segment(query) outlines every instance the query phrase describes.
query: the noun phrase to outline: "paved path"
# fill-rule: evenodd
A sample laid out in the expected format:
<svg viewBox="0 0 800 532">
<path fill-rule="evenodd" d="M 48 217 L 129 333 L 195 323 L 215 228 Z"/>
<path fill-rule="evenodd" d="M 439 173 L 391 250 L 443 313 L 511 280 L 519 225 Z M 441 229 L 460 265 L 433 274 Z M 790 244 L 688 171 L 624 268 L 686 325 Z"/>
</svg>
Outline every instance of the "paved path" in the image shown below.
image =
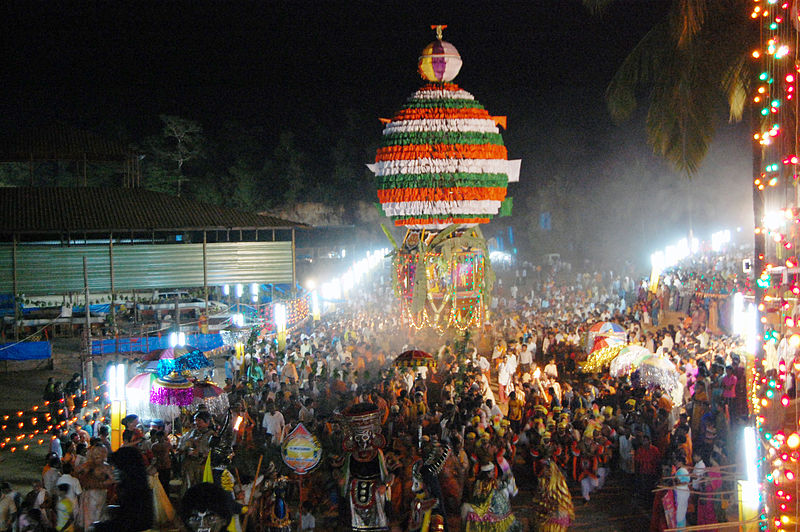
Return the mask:
<svg viewBox="0 0 800 532">
<path fill-rule="evenodd" d="M 575 510 L 575 521 L 570 528 L 571 531 L 615 532 L 649 531 L 650 519 L 650 510 L 645 508 L 643 504 L 636 501 L 632 487 L 616 476 L 611 476 L 602 490 L 593 493 L 589 502 L 583 502 L 578 485 L 570 484 Z M 520 493 L 512 501 L 512 507 L 518 519 L 524 524 L 533 523 L 533 478 L 525 475 L 525 471 L 518 471 L 517 478 Z"/>
</svg>

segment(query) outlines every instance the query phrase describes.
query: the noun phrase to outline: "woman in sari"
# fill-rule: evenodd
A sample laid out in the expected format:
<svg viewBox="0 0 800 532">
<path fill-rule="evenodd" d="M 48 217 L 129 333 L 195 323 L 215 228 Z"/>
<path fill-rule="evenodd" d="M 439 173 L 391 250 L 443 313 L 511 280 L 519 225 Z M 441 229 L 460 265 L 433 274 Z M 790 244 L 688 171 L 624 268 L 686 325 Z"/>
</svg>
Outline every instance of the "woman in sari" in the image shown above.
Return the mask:
<svg viewBox="0 0 800 532">
<path fill-rule="evenodd" d="M 706 468 L 705 473 L 705 480 L 701 489 L 706 495 L 699 495 L 697 509 L 697 525 L 704 525 L 715 524 L 718 522 L 716 512 L 716 501 L 713 495 L 722 485 L 722 479 L 718 461 L 719 457 L 713 452 L 704 462 L 708 463 L 710 467 Z M 706 528 L 707 532 L 715 532 L 717 528 Z"/>
<path fill-rule="evenodd" d="M 709 399 L 706 389 L 705 382 L 702 380 L 698 380 L 695 385 L 695 391 L 692 400 L 691 429 L 693 435 L 699 435 L 701 426 L 700 424 L 703 416 L 708 411 Z"/>
</svg>

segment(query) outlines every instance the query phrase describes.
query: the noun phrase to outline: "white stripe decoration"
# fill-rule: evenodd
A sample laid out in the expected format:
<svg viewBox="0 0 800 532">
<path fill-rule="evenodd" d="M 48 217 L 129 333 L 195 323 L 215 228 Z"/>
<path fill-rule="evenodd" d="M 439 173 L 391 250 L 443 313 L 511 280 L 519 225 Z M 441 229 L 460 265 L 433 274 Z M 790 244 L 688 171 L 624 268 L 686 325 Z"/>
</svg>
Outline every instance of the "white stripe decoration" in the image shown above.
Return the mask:
<svg viewBox="0 0 800 532">
<path fill-rule="evenodd" d="M 473 215 L 488 214 L 492 215 L 498 212 L 502 202 L 495 200 L 467 200 L 454 202 L 440 201 L 431 202 L 427 201 L 395 202 L 382 203 L 381 206 L 387 216 L 420 216 L 467 214 Z"/>
<path fill-rule="evenodd" d="M 411 97 L 411 99 L 425 99 L 429 100 L 448 99 L 473 100 L 475 99 L 473 95 L 467 91 L 462 89 L 456 90 L 457 91 L 442 89 L 437 89 L 435 90 L 417 90 Z"/>
<path fill-rule="evenodd" d="M 490 119 L 420 119 L 418 120 L 402 120 L 389 123 L 383 130 L 383 135 L 398 133 L 423 132 L 457 132 L 500 133 L 495 121 Z"/>
<path fill-rule="evenodd" d="M 508 172 L 510 161 L 503 159 L 443 159 L 422 158 L 403 160 L 381 161 L 366 165 L 377 177 L 407 174 L 437 174 L 450 173 L 503 174 Z M 518 170 L 519 161 L 516 165 Z"/>
</svg>

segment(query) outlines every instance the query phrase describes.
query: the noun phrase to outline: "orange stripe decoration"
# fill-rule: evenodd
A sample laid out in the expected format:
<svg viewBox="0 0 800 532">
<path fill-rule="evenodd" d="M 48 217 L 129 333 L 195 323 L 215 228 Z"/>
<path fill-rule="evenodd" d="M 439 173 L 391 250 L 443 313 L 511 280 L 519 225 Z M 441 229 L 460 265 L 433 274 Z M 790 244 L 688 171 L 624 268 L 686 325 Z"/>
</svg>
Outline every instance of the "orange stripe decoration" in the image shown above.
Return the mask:
<svg viewBox="0 0 800 532">
<path fill-rule="evenodd" d="M 482 119 L 491 120 L 492 118 L 485 109 L 471 108 L 408 108 L 400 111 L 393 117 L 392 121 L 416 120 L 435 119 Z"/>
<path fill-rule="evenodd" d="M 508 189 L 504 187 L 452 187 L 450 188 L 403 188 L 378 190 L 379 203 L 423 201 L 453 201 L 476 200 L 489 200 L 504 201 Z"/>
<path fill-rule="evenodd" d="M 507 129 L 507 117 L 505 116 L 494 116 L 490 117 L 492 118 L 497 126 L 504 128 L 502 129 Z"/>
<path fill-rule="evenodd" d="M 490 218 L 431 218 L 425 217 L 427 218 L 408 218 L 395 220 L 395 226 L 421 225 L 444 224 L 484 224 L 490 222 Z"/>
<path fill-rule="evenodd" d="M 383 147 L 378 149 L 376 155 L 376 162 L 396 160 L 408 160 L 425 158 L 442 159 L 507 159 L 507 150 L 505 146 L 489 144 L 422 144 L 418 145 L 400 145 Z"/>
<path fill-rule="evenodd" d="M 451 83 L 443 82 L 441 83 L 431 84 L 427 84 L 423 86 L 418 89 L 420 91 L 437 91 L 442 90 L 453 91 L 453 92 L 462 90 L 457 84 Z"/>
</svg>

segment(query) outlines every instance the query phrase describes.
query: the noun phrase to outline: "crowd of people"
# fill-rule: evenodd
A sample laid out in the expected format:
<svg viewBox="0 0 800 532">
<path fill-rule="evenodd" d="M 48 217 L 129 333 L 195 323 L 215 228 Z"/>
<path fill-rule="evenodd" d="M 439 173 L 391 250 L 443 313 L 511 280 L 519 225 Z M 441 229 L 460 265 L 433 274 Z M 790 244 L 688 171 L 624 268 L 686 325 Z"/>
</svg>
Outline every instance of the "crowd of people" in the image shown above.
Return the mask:
<svg viewBox="0 0 800 532">
<path fill-rule="evenodd" d="M 192 530 L 288 530 L 299 523 L 302 530 L 465 530 L 469 531 L 566 530 L 574 519 L 574 504 L 588 504 L 612 476 L 634 486 L 640 504 L 653 511 L 653 530 L 725 522 L 735 471 L 734 426 L 747 419 L 746 380 L 747 363 L 736 340 L 686 318 L 661 328 L 669 303 L 653 317 L 646 305 L 658 297 L 630 277 L 608 273 L 578 274 L 562 270 L 508 278 L 498 288 L 489 318 L 478 331 L 445 337 L 405 328 L 385 288 L 367 289 L 346 308 L 290 331 L 284 350 L 270 335 L 253 344 L 243 358 L 225 354 L 216 375 L 228 395 L 231 411 L 216 416 L 204 408 L 184 412 L 179 419 L 162 421 L 126 416 L 121 448 L 112 452 L 107 418 L 89 415 L 52 433 L 51 450 L 41 476 L 24 497 L 0 483 L 0 530 L 141 530 L 182 526 Z M 681 389 L 637 386 L 635 375 L 619 378 L 582 372 L 588 327 L 599 321 L 613 321 L 625 329 L 628 343 L 637 343 L 675 363 Z M 290 507 L 301 496 L 294 477 L 281 459 L 281 443 L 300 422 L 317 438 L 323 451 L 321 463 L 305 477 L 302 511 Z M 396 354 L 413 347 L 431 352 L 432 358 L 406 368 L 392 364 Z M 533 514 L 513 512 L 516 497 L 527 497 Z"/>
</svg>

